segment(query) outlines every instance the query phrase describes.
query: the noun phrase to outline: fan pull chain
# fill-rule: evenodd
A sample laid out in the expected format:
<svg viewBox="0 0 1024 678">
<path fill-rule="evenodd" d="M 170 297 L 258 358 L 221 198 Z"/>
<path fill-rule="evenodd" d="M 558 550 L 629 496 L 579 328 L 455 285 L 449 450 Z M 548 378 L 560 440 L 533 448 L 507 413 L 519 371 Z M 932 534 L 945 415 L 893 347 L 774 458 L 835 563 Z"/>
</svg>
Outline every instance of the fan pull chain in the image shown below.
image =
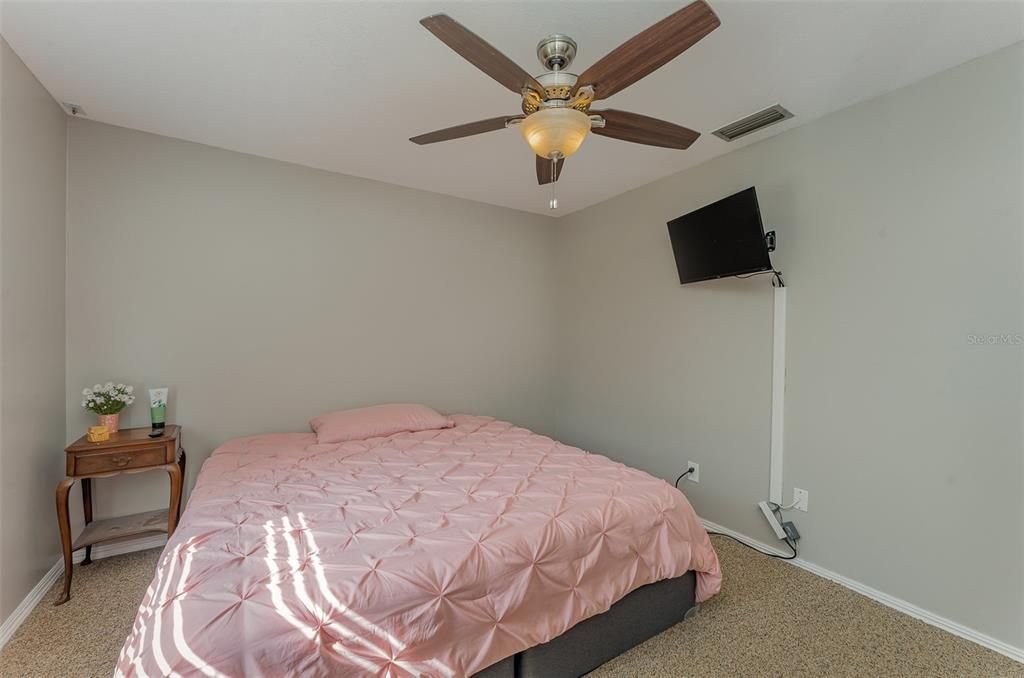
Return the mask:
<svg viewBox="0 0 1024 678">
<path fill-rule="evenodd" d="M 549 202 L 549 209 L 554 210 L 558 210 L 558 203 L 556 195 L 557 171 L 557 154 L 552 154 L 551 161 L 551 198 Z"/>
</svg>

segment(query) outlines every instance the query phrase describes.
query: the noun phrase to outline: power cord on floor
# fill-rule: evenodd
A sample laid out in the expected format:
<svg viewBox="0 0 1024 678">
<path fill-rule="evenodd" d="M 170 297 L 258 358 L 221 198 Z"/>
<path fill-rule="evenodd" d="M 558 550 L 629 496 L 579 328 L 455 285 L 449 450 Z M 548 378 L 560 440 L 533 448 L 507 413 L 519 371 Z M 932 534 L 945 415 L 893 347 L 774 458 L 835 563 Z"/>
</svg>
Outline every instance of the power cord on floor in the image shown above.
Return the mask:
<svg viewBox="0 0 1024 678">
<path fill-rule="evenodd" d="M 759 549 L 731 535 L 708 530 L 707 534 L 726 537 L 731 539 L 744 546 L 764 555 L 775 558 L 785 560 L 794 560 L 798 555 L 798 551 L 793 541 L 788 537 L 784 540 L 791 550 L 792 554 L 788 556 L 780 554 L 772 553 Z M 794 507 L 796 502 L 794 504 L 787 506 L 783 506 L 773 503 L 769 504 L 781 524 L 781 511 Z M 691 467 L 677 477 L 674 484 L 677 490 L 682 479 L 695 472 L 695 468 Z"/>
<path fill-rule="evenodd" d="M 712 531 L 708 531 L 708 534 L 727 537 L 757 552 L 767 556 L 783 560 L 792 560 L 798 557 L 798 551 L 794 542 L 788 536 L 784 540 L 791 551 L 791 555 L 785 555 L 768 552 L 755 547 L 731 535 Z M 781 525 L 783 521 L 781 511 L 792 508 L 796 505 L 796 502 L 788 506 L 782 506 L 773 502 L 769 502 L 770 507 Z"/>
<path fill-rule="evenodd" d="M 788 537 L 784 540 L 792 552 L 792 555 L 787 555 L 772 553 L 759 549 L 731 535 L 723 533 L 708 530 L 707 534 L 726 537 L 750 549 L 767 556 L 783 560 L 792 560 L 798 557 L 798 553 L 796 547 Z"/>
</svg>

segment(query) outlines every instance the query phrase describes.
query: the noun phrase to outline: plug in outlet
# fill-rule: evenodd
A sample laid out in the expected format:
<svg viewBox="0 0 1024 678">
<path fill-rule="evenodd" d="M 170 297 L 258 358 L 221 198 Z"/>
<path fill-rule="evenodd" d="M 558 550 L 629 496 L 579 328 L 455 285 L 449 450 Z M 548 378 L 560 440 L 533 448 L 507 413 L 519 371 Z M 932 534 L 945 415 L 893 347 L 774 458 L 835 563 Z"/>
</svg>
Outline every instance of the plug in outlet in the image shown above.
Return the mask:
<svg viewBox="0 0 1024 678">
<path fill-rule="evenodd" d="M 800 535 L 795 525 L 792 521 L 787 521 L 782 523 L 782 527 L 787 537 L 791 542 L 795 542 L 800 539 Z"/>
<path fill-rule="evenodd" d="M 806 512 L 808 511 L 809 494 L 806 490 L 798 488 L 794 488 L 793 493 L 793 497 L 794 509 Z"/>
<path fill-rule="evenodd" d="M 699 483 L 700 481 L 699 477 L 700 471 L 699 464 L 688 460 L 688 469 L 694 469 L 692 473 L 687 476 L 687 480 L 692 482 Z"/>
</svg>

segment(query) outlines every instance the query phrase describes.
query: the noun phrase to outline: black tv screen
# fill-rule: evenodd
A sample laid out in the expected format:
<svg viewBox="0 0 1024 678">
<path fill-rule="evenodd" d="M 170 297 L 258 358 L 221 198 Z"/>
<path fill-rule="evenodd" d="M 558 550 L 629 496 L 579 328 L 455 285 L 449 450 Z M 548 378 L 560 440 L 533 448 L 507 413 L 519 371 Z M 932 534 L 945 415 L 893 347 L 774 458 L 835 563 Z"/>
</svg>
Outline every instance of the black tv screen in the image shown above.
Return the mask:
<svg viewBox="0 0 1024 678">
<path fill-rule="evenodd" d="M 752 187 L 668 222 L 668 228 L 681 284 L 772 270 L 756 195 L 755 188 Z"/>
</svg>

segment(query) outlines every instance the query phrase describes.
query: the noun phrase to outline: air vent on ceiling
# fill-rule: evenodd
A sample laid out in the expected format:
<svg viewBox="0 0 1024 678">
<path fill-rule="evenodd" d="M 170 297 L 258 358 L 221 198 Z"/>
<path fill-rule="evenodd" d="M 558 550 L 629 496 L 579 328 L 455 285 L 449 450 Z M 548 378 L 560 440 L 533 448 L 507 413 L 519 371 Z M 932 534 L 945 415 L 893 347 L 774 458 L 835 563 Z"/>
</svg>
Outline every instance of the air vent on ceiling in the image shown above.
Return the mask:
<svg viewBox="0 0 1024 678">
<path fill-rule="evenodd" d="M 792 117 L 794 115 L 780 105 L 774 105 L 722 127 L 713 132 L 714 135 L 728 142 L 736 139 Z"/>
</svg>

